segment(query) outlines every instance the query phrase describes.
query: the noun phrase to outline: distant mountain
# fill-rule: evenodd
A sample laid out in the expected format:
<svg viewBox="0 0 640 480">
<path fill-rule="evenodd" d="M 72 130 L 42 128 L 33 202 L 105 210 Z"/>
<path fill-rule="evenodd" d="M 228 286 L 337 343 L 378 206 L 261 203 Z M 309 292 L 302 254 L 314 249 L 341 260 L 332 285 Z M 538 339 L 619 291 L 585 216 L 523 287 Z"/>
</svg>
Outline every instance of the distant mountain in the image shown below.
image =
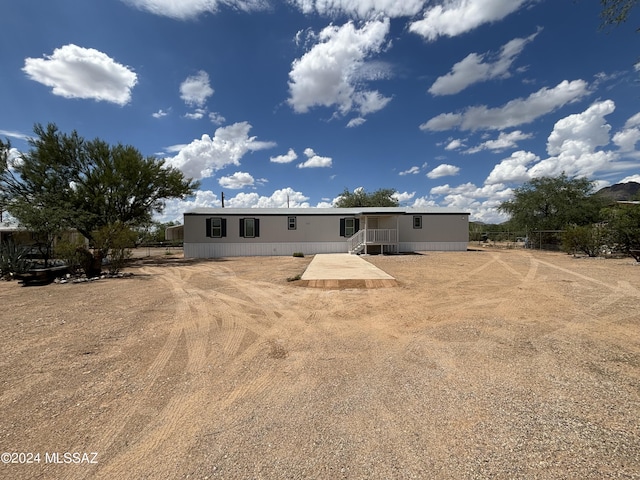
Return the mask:
<svg viewBox="0 0 640 480">
<path fill-rule="evenodd" d="M 609 199 L 612 201 L 622 201 L 637 200 L 640 193 L 640 183 L 632 182 L 622 183 L 603 188 L 596 193 L 596 195 Z"/>
</svg>

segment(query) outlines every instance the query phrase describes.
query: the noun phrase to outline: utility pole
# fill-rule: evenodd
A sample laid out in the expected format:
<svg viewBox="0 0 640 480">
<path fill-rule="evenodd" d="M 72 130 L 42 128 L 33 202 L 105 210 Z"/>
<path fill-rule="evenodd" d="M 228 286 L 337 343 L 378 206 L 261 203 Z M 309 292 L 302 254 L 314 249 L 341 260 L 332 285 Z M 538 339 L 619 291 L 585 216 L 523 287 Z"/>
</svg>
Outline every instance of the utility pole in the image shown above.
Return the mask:
<svg viewBox="0 0 640 480">
<path fill-rule="evenodd" d="M 224 192 L 221 192 L 221 205 L 223 209 L 224 207 Z"/>
</svg>

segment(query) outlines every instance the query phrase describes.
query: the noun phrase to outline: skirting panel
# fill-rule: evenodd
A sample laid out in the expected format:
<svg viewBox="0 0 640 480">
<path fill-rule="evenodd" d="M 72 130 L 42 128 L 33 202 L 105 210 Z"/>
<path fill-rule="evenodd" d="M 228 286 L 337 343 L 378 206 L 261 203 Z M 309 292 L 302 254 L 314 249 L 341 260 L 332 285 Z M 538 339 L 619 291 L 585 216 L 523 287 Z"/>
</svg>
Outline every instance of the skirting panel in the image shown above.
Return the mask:
<svg viewBox="0 0 640 480">
<path fill-rule="evenodd" d="M 299 252 L 308 255 L 327 253 L 347 253 L 347 242 L 301 242 L 299 243 L 230 243 L 226 244 L 216 243 L 184 243 L 184 254 L 185 258 L 213 258 L 247 256 L 289 256 Z"/>
<path fill-rule="evenodd" d="M 215 243 L 184 243 L 184 258 L 213 258 L 247 256 L 289 256 L 297 252 L 301 252 L 306 255 L 329 253 L 347 253 L 347 242 L 301 242 L 299 243 L 231 243 L 227 244 Z M 399 252 L 430 251 L 467 251 L 468 242 L 400 242 L 399 247 Z"/>
</svg>

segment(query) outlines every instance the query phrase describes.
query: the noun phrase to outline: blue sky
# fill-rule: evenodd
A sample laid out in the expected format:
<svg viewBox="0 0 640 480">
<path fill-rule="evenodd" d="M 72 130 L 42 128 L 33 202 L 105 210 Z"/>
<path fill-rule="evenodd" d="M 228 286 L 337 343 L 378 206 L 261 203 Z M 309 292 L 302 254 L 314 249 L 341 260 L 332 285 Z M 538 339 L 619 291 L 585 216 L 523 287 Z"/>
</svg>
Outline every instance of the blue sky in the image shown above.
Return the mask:
<svg viewBox="0 0 640 480">
<path fill-rule="evenodd" d="M 473 221 L 500 222 L 506 219 L 496 209 L 519 185 L 535 177 L 561 174 L 585 176 L 603 186 L 640 179 L 640 72 L 638 11 L 621 27 L 601 31 L 597 0 L 98 0 L 14 0 L 3 4 L 3 25 L 0 31 L 0 136 L 8 138 L 17 150 L 25 150 L 35 123 L 56 123 L 62 131 L 134 146 L 144 154 L 158 156 L 202 183 L 198 193 L 185 201 L 170 201 L 160 220 L 181 220 L 182 212 L 196 207 L 219 206 L 222 191 L 226 207 L 327 207 L 343 190 L 395 188 L 402 206 L 451 206 L 471 212 Z"/>
</svg>

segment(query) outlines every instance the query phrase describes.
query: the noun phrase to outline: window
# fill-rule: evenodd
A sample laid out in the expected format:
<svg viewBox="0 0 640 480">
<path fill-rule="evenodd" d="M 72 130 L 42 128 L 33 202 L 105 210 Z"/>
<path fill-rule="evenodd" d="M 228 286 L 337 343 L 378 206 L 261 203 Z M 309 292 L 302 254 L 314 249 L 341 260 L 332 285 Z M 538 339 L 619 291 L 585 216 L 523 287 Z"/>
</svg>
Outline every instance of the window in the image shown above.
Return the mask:
<svg viewBox="0 0 640 480">
<path fill-rule="evenodd" d="M 288 230 L 296 230 L 297 226 L 297 221 L 296 217 L 288 217 Z"/>
<path fill-rule="evenodd" d="M 259 237 L 259 219 L 251 218 L 240 218 L 240 237 L 248 238 L 252 238 Z"/>
<path fill-rule="evenodd" d="M 349 218 L 345 219 L 345 236 L 350 237 L 354 235 L 355 233 L 355 219 L 353 218 Z"/>
<path fill-rule="evenodd" d="M 244 219 L 244 237 L 248 238 L 252 238 L 255 237 L 255 219 L 251 218 L 248 218 Z"/>
<path fill-rule="evenodd" d="M 217 217 L 218 218 L 208 218 L 206 221 L 207 226 L 206 229 L 206 237 L 219 238 L 226 237 L 226 219 Z"/>
<path fill-rule="evenodd" d="M 340 236 L 346 237 L 350 237 L 354 235 L 359 229 L 359 219 L 352 217 L 346 218 L 340 218 Z"/>
<path fill-rule="evenodd" d="M 413 228 L 416 229 L 421 229 L 422 227 L 422 216 L 414 216 L 413 219 Z"/>
<path fill-rule="evenodd" d="M 211 236 L 215 238 L 221 238 L 222 236 L 222 219 L 220 218 L 212 218 L 211 221 Z"/>
</svg>

